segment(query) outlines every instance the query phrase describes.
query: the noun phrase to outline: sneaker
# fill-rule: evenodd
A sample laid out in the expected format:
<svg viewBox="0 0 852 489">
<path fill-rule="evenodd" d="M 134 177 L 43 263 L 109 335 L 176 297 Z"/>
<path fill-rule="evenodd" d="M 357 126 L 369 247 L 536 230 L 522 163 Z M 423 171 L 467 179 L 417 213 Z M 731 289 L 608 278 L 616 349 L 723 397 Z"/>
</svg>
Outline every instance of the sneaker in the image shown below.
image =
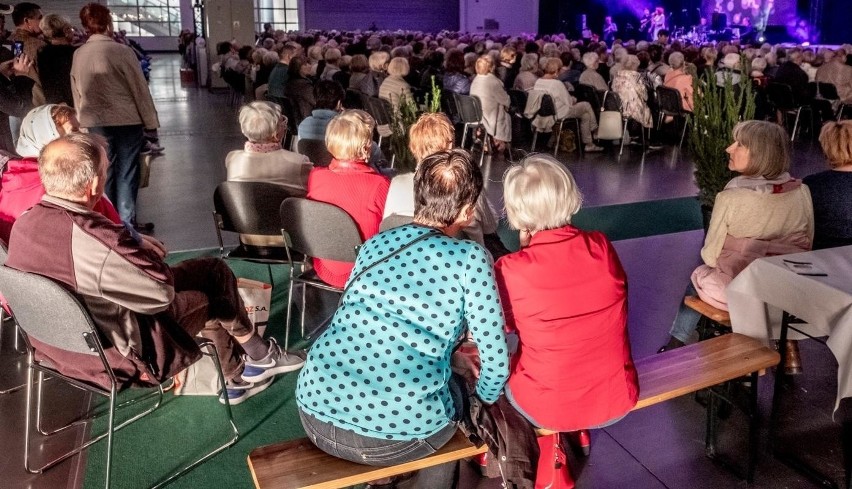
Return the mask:
<svg viewBox="0 0 852 489">
<path fill-rule="evenodd" d="M 229 381 L 226 386 L 225 392 L 227 397 L 228 402 L 231 406 L 239 404 L 251 397 L 261 392 L 271 385 L 274 379 L 270 378 L 264 381 L 252 383 L 253 382 L 239 382 Z M 225 404 L 225 397 L 220 394 L 219 399 L 220 403 Z"/>
<path fill-rule="evenodd" d="M 591 143 L 585 145 L 584 150 L 586 152 L 600 152 L 604 151 L 604 148 Z"/>
<path fill-rule="evenodd" d="M 164 147 L 160 146 L 159 145 L 155 143 L 149 142 L 147 145 L 147 149 L 149 149 L 152 153 L 157 154 L 162 154 L 164 151 Z"/>
<path fill-rule="evenodd" d="M 241 378 L 249 382 L 258 382 L 278 374 L 297 370 L 303 366 L 305 362 L 305 357 L 304 352 L 288 352 L 281 349 L 274 338 L 269 338 L 270 344 L 269 351 L 263 359 L 258 360 L 254 360 L 244 354 L 245 368 Z"/>
</svg>

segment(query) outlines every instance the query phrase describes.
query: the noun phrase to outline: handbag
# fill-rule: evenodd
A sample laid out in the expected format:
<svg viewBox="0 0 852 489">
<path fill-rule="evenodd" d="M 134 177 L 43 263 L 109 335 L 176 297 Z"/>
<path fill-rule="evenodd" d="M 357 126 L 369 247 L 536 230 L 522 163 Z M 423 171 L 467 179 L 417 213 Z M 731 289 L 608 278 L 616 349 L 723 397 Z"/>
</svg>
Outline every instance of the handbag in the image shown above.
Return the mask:
<svg viewBox="0 0 852 489">
<path fill-rule="evenodd" d="M 601 107 L 601 111 L 597 136 L 598 139 L 603 140 L 618 140 L 622 138 L 623 134 L 623 121 L 620 111 L 609 110 L 605 110 L 606 104 L 606 98 L 610 92 L 606 91 Z"/>
</svg>

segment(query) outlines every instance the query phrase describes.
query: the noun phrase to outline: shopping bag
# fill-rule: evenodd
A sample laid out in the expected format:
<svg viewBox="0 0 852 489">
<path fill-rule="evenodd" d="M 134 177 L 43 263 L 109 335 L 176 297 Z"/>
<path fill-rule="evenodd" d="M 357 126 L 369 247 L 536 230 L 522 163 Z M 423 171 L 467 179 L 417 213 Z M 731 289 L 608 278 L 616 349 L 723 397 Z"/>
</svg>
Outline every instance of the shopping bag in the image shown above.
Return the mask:
<svg viewBox="0 0 852 489">
<path fill-rule="evenodd" d="M 272 286 L 263 282 L 242 278 L 238 278 L 237 283 L 238 287 L 238 291 L 243 301 L 246 311 L 256 330 L 259 336 L 263 336 L 269 320 L 269 313 L 271 305 Z"/>
<path fill-rule="evenodd" d="M 606 98 L 610 92 L 607 92 L 604 96 L 599 120 L 599 124 L 597 136 L 598 140 L 618 140 L 622 138 L 623 126 L 623 120 L 620 111 L 614 110 L 605 110 L 606 104 Z"/>
<path fill-rule="evenodd" d="M 177 374 L 174 378 L 174 395 L 204 395 L 211 396 L 218 395 L 221 389 L 219 382 L 218 373 L 213 358 L 204 354 L 201 359 L 196 362 Z"/>
</svg>

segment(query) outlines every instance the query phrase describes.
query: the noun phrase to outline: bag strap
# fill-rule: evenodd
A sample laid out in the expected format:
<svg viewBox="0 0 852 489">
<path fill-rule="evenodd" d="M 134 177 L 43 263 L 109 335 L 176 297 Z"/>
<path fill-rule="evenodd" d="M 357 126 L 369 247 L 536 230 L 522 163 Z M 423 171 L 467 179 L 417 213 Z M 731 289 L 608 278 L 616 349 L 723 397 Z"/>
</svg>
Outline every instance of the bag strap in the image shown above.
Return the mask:
<svg viewBox="0 0 852 489">
<path fill-rule="evenodd" d="M 429 237 L 442 234 L 441 232 L 431 228 L 430 231 L 421 235 L 394 251 L 359 271 L 359 272 L 355 277 L 351 279 L 345 288 L 341 297 L 340 302 L 342 302 L 343 297 L 353 284 L 364 274 L 378 265 L 385 262 L 394 256 L 395 256 L 409 248 L 415 244 Z"/>
</svg>

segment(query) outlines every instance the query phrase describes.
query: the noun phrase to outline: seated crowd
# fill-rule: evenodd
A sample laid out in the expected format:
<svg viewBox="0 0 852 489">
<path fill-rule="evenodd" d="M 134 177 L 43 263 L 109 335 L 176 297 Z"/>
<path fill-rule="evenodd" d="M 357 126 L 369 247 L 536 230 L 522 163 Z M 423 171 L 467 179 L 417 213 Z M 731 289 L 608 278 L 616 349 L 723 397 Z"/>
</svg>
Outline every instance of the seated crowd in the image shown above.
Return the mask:
<svg viewBox="0 0 852 489">
<path fill-rule="evenodd" d="M 499 152 L 512 141 L 509 90 L 540 90 L 552 96 L 558 116 L 579 117 L 586 151 L 595 151 L 596 116 L 589 103 L 576 101 L 565 83 L 611 84 L 625 104 L 625 110 L 645 128 L 651 123 L 648 92 L 656 81 L 680 90 L 688 107 L 693 101 L 689 77 L 716 66 L 720 54 L 740 81 L 746 78 L 729 56 L 766 60 L 766 68 L 794 70 L 807 50 L 744 48 L 724 42 L 717 47 L 618 45 L 610 53 L 606 46 L 570 42 L 559 36 L 535 40 L 518 37 L 488 38 L 464 34 L 274 33 L 256 50 L 220 45 L 222 73 L 251 74 L 267 86 L 268 101 L 251 102 L 240 109 L 239 124 L 247 142 L 224 159 L 228 180 L 273 182 L 291 191 L 293 196 L 333 204 L 351 216 L 363 241 L 354 263 L 315 258 L 307 263 L 324 283 L 343 290 L 326 327 L 306 354 L 286 351 L 256 332 L 238 295 L 235 276 L 222 259 L 202 258 L 167 266 L 163 243 L 136 231 L 133 178 L 120 190 L 109 191 L 129 153 L 138 158 L 143 131 L 159 124 L 140 67 L 114 75 L 137 83 L 118 103 L 125 118 L 99 122 L 92 111 L 110 109 L 91 90 L 82 96 L 72 67 L 75 108 L 57 104 L 40 105 L 26 113 L 14 155 L 7 158 L 0 188 L 0 238 L 8 247 L 7 267 L 50 277 L 78 295 L 109 342 L 108 358 L 123 384 L 156 385 L 177 373 L 200 355 L 191 337 L 199 334 L 214 341 L 228 383 L 219 398 L 236 405 L 267 388 L 277 374 L 301 369 L 295 392 L 301 423 L 312 442 L 331 455 L 366 465 L 393 465 L 427 456 L 448 442 L 469 412 L 521 420 L 501 429 L 532 443 L 512 445 L 514 465 L 538 461 L 533 471 L 508 466 L 506 477 L 521 487 L 567 475 L 567 466 L 553 463 L 565 445 L 558 434 L 535 441 L 534 428 L 569 434 L 571 443 L 587 444 L 587 430 L 615 424 L 635 406 L 640 392 L 627 329 L 627 278 L 615 249 L 604 233 L 584 231 L 571 224 L 583 201 L 571 172 L 554 157 L 533 153 L 509 168 L 502 181 L 507 224 L 520 234 L 520 249 L 509 253 L 497 234 L 497 213 L 483 192 L 484 176 L 468 152 L 457 148 L 454 124 L 444 113 L 424 113 L 409 130 L 409 148 L 416 161 L 415 171 L 387 178 L 374 136 L 377 122 L 366 111 L 343 108 L 347 88 L 387 99 L 394 106 L 431 85 L 434 74 L 442 87 L 480 97 L 486 130 Z M 751 261 L 762 256 L 852 244 L 852 207 L 848 192 L 852 170 L 852 121 L 825 123 L 819 139 L 832 168 L 802 180 L 791 177 L 789 142 L 784 129 L 769 121 L 744 121 L 733 130 L 728 169 L 739 173 L 718 196 L 701 256 L 705 263 L 692 274 L 692 290 L 713 305 L 725 309 L 724 287 Z M 282 146 L 289 121 L 277 102 L 291 98 L 300 115 L 298 138 L 323 141 L 331 161 L 324 166 Z M 93 3 L 80 14 L 92 37 L 74 56 L 75 66 L 89 44 L 112 50 L 110 10 Z M 412 479 L 376 481 L 390 487 L 450 488 L 457 473 L 451 463 L 420 471 Z M 35 341 L 37 352 L 74 376 L 104 385 L 104 378 L 89 363 Z M 813 71 L 816 78 L 852 84 L 843 49 L 816 53 L 826 63 Z M 696 318 L 681 310 L 664 350 L 684 345 L 695 328 Z M 379 233 L 382 220 L 393 215 L 410 217 L 412 222 Z M 244 244 L 283 247 L 283 240 L 241 235 Z M 23 76 L 32 68 L 20 59 L 6 66 Z M 132 53 L 124 50 L 115 55 L 129 68 Z M 141 112 L 123 106 L 136 98 L 143 100 Z M 852 103 L 852 86 L 840 96 Z"/>
</svg>

